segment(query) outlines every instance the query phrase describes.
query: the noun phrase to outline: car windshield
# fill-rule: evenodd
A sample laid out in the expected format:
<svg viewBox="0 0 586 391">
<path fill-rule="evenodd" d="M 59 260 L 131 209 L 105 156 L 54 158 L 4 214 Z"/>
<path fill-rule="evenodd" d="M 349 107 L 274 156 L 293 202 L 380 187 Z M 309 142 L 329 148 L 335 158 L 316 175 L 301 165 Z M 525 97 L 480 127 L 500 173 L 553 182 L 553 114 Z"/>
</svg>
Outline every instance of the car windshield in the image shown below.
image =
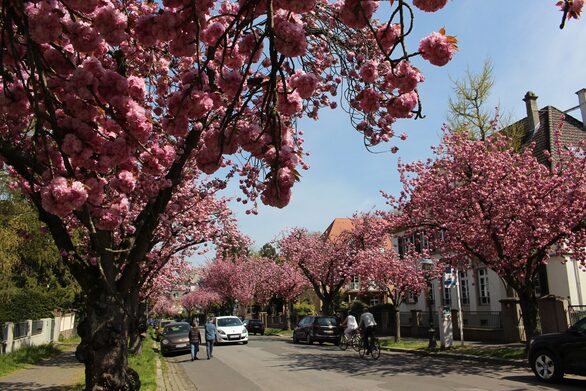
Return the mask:
<svg viewBox="0 0 586 391">
<path fill-rule="evenodd" d="M 335 326 L 337 325 L 336 318 L 319 318 L 318 317 L 317 322 L 320 326 Z"/>
<path fill-rule="evenodd" d="M 249 323 L 252 324 L 261 324 L 261 321 L 259 320 L 249 320 Z"/>
<path fill-rule="evenodd" d="M 184 333 L 188 333 L 190 329 L 189 325 L 185 324 L 176 324 L 174 325 L 170 325 L 166 326 L 163 332 L 163 334 L 167 335 Z"/>
<path fill-rule="evenodd" d="M 242 322 L 237 318 L 219 318 L 221 319 L 217 319 L 217 326 L 220 327 L 224 327 L 241 326 Z"/>
</svg>

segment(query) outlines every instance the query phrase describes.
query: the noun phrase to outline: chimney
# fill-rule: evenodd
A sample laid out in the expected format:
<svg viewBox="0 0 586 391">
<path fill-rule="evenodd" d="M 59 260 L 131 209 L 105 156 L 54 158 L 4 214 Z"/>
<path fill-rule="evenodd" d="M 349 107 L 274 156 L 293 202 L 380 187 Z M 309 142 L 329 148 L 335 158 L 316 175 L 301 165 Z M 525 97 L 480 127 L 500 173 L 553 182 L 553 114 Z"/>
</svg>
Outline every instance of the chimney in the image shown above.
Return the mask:
<svg viewBox="0 0 586 391">
<path fill-rule="evenodd" d="M 578 95 L 579 102 L 579 106 L 581 113 L 582 120 L 583 126 L 582 126 L 585 131 L 586 129 L 586 88 L 584 88 L 576 92 L 577 96 Z"/>
<path fill-rule="evenodd" d="M 534 92 L 528 91 L 525 95 L 524 100 L 526 104 L 527 117 L 529 126 L 528 133 L 534 133 L 539 126 L 539 114 L 537 104 L 537 100 L 538 96 L 536 96 Z"/>
</svg>

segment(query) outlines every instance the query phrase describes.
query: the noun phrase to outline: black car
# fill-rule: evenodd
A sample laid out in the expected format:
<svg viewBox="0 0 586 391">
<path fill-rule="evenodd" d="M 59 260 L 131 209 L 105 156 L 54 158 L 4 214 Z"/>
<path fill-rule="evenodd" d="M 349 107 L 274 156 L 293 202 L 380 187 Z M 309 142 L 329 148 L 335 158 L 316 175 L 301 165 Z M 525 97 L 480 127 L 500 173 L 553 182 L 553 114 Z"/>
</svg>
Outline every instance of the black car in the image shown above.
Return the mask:
<svg viewBox="0 0 586 391">
<path fill-rule="evenodd" d="M 564 373 L 586 376 L 586 318 L 579 321 L 568 329 L 565 333 L 547 334 L 537 337 L 531 341 L 528 358 L 532 369 L 535 374 L 541 381 L 548 382 L 553 382 L 558 381 L 563 377 Z"/>
<path fill-rule="evenodd" d="M 160 351 L 163 356 L 168 353 L 182 351 L 190 351 L 191 347 L 190 346 L 189 337 L 190 325 L 186 322 L 174 322 L 165 326 L 161 334 Z"/>
<path fill-rule="evenodd" d="M 309 344 L 316 342 L 322 344 L 325 342 L 331 342 L 338 346 L 340 338 L 340 329 L 336 317 L 330 316 L 305 316 L 296 326 L 293 333 L 293 343 L 304 341 Z"/>
<path fill-rule="evenodd" d="M 265 327 L 263 323 L 260 319 L 245 319 L 243 323 L 244 325 L 247 329 L 249 334 L 254 333 L 255 335 L 259 333 L 264 336 L 265 328 Z"/>
</svg>

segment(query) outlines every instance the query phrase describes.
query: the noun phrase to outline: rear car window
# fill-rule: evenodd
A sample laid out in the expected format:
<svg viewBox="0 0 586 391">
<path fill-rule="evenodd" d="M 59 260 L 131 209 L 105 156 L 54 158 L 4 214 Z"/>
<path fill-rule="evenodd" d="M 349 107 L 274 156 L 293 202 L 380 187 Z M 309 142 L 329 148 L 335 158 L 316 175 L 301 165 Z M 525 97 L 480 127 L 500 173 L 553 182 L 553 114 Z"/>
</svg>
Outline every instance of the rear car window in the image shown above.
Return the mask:
<svg viewBox="0 0 586 391">
<path fill-rule="evenodd" d="M 261 320 L 251 320 L 250 319 L 249 324 L 260 324 L 262 323 Z"/>
<path fill-rule="evenodd" d="M 164 335 L 183 333 L 188 333 L 190 329 L 189 325 L 185 324 L 180 324 L 176 325 L 172 325 L 166 326 L 163 332 Z"/>
<path fill-rule="evenodd" d="M 337 322 L 336 318 L 332 318 L 334 317 L 330 318 L 318 318 L 317 321 L 318 325 L 323 326 L 337 326 Z"/>
</svg>

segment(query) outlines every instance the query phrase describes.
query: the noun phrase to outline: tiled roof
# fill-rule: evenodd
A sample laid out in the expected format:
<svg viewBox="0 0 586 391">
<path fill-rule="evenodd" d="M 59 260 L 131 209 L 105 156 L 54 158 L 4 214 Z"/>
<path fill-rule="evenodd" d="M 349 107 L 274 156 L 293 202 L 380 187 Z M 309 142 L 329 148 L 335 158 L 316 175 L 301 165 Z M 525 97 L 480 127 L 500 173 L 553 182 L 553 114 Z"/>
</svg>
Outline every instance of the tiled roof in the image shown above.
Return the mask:
<svg viewBox="0 0 586 391">
<path fill-rule="evenodd" d="M 333 238 L 340 236 L 343 232 L 347 232 L 353 230 L 353 222 L 351 218 L 335 218 L 325 231 L 324 235 L 326 239 Z"/>
<path fill-rule="evenodd" d="M 565 115 L 564 123 L 561 132 L 561 142 L 563 146 L 571 145 L 575 145 L 581 140 L 586 139 L 586 132 L 581 121 L 568 114 L 565 114 L 560 110 L 552 106 L 547 106 L 539 110 L 539 128 L 535 131 L 529 128 L 529 122 L 526 117 L 503 129 L 502 132 L 511 133 L 516 129 L 521 129 L 524 135 L 521 142 L 522 147 L 534 142 L 534 154 L 540 163 L 550 166 L 550 163 L 543 151 L 548 151 L 552 154 L 552 158 L 556 160 L 556 152 L 551 150 L 554 142 L 554 134 L 556 129 L 560 123 L 562 115 Z"/>
</svg>

